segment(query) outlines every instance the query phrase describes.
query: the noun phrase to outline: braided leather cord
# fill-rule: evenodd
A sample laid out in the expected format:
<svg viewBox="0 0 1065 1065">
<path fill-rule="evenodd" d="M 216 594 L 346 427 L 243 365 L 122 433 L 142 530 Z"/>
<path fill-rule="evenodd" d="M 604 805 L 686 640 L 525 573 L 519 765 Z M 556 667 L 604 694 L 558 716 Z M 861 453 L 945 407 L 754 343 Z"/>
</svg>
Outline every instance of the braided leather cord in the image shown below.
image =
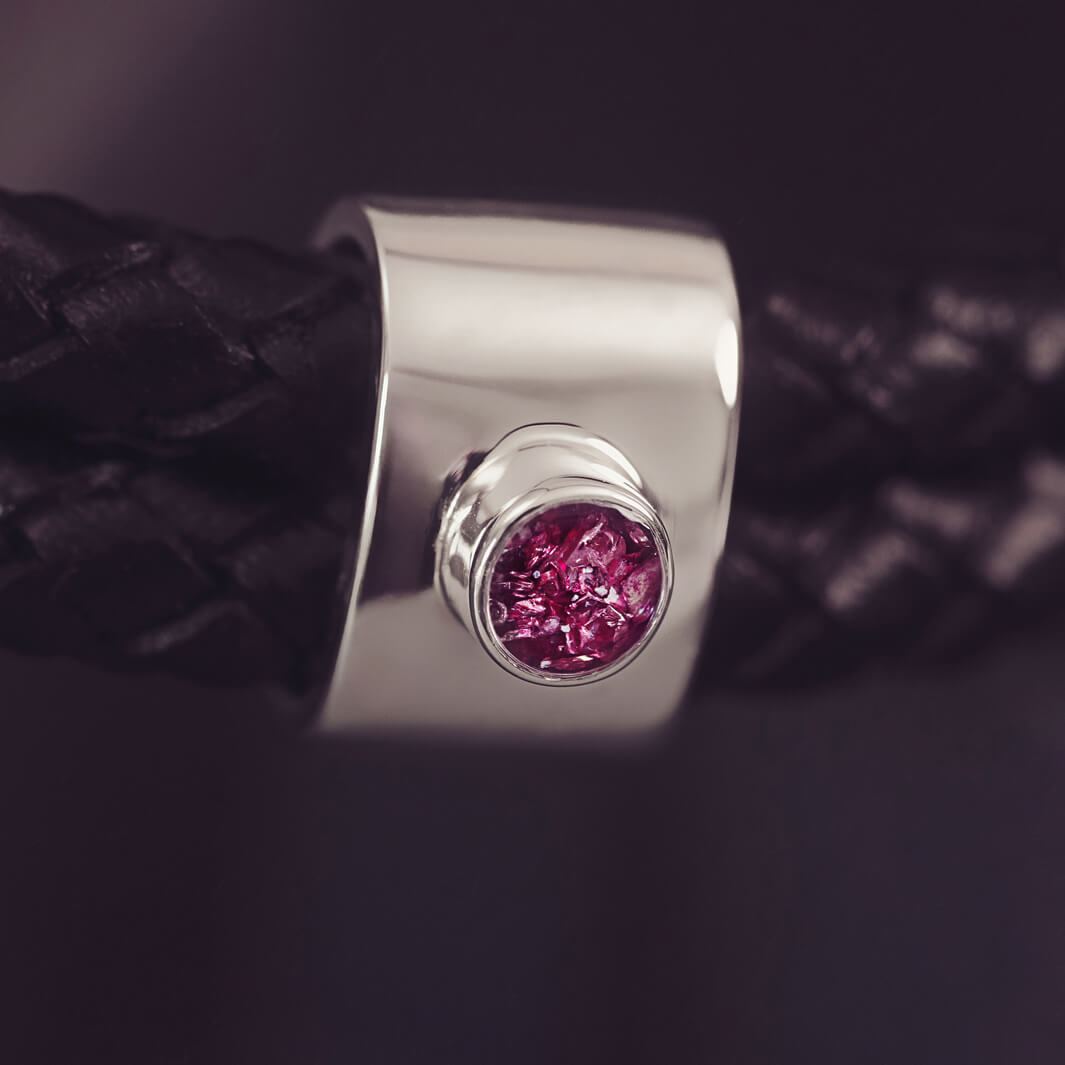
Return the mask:
<svg viewBox="0 0 1065 1065">
<path fill-rule="evenodd" d="M 995 234 L 922 254 L 901 270 L 834 269 L 811 277 L 753 286 L 744 303 L 745 369 L 735 504 L 715 595 L 715 615 L 702 669 L 704 680 L 725 676 L 734 684 L 811 682 L 879 659 L 951 657 L 1053 611 L 1065 589 L 1065 326 L 1065 285 L 1058 246 Z"/>
<path fill-rule="evenodd" d="M 215 684 L 278 683 L 297 694 L 312 693 L 330 658 L 352 529 L 357 527 L 376 389 L 376 298 L 362 261 L 288 256 L 250 242 L 213 241 L 146 223 L 102 217 L 60 198 L 0 195 L 0 644 L 30 654 L 61 654 L 118 669 L 163 671 Z"/>
<path fill-rule="evenodd" d="M 0 644 L 30 654 L 62 654 L 121 670 L 150 669 L 223 684 L 279 683 L 296 693 L 314 693 L 331 659 L 369 445 L 378 331 L 371 278 L 359 257 L 286 256 L 249 242 L 213 241 L 143 222 L 104 218 L 56 197 L 0 196 Z M 1052 609 L 1065 581 L 1065 463 L 1055 456 L 1065 441 L 1065 294 L 1053 248 L 1027 247 L 929 265 L 923 275 L 855 272 L 746 287 L 744 404 L 734 509 L 703 669 L 705 681 L 739 684 L 816 679 L 888 655 L 936 656 L 961 650 Z"/>
</svg>

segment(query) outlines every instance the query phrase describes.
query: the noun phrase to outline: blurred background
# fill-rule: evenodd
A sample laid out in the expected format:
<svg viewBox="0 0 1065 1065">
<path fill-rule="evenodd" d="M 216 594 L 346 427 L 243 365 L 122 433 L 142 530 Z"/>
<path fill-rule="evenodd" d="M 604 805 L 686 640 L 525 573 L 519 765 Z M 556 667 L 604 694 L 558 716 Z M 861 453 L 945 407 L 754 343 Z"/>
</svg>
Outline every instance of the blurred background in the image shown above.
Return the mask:
<svg viewBox="0 0 1065 1065">
<path fill-rule="evenodd" d="M 175 684 L 123 681 L 62 664 L 1 660 L 0 819 L 0 1057 L 9 1062 L 268 1063 L 500 1063 L 1058 1062 L 1065 1042 L 1065 673 L 1060 629 L 1008 642 L 980 660 L 945 669 L 859 678 L 815 693 L 699 696 L 661 745 L 640 753 L 345 744 L 278 736 L 251 708 Z M 249 235 L 297 247 L 333 197 L 356 191 L 567 201 L 694 213 L 720 226 L 742 267 L 827 249 L 875 247 L 928 227 L 977 222 L 1065 232 L 1065 67 L 1050 5 L 884 7 L 774 3 L 663 5 L 364 4 L 347 0 L 3 0 L 0 40 L 0 185 L 73 194 L 96 207 L 150 214 L 213 233 Z"/>
</svg>

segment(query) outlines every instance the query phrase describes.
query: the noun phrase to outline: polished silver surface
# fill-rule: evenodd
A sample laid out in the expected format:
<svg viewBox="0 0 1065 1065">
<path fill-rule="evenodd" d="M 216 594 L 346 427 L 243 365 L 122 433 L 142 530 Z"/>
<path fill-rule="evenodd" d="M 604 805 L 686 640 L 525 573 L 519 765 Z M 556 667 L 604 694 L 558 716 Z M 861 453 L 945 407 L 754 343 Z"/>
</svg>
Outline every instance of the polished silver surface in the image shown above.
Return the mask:
<svg viewBox="0 0 1065 1065">
<path fill-rule="evenodd" d="M 547 423 L 525 426 L 509 434 L 460 481 L 444 508 L 436 550 L 437 576 L 442 594 L 457 615 L 499 665 L 523 680 L 553 686 L 572 686 L 598 682 L 628 665 L 646 646 L 659 627 L 672 591 L 672 556 L 667 533 L 652 502 L 646 497 L 641 476 L 617 448 L 577 427 Z M 489 618 L 490 579 L 500 555 L 516 529 L 547 509 L 570 503 L 590 503 L 612 508 L 650 531 L 662 566 L 663 582 L 655 613 L 642 639 L 609 666 L 585 673 L 563 674 L 537 671 L 514 657 L 499 639 Z"/>
<path fill-rule="evenodd" d="M 498 206 L 343 201 L 327 215 L 316 240 L 322 246 L 353 237 L 379 265 L 383 319 L 382 375 L 368 499 L 342 648 L 320 718 L 324 730 L 439 729 L 455 733 L 563 736 L 617 736 L 641 733 L 664 722 L 682 697 L 696 658 L 726 528 L 737 430 L 740 353 L 737 301 L 727 254 L 718 240 L 685 223 Z M 626 507 L 659 530 L 673 580 L 667 609 L 658 611 L 658 633 L 623 669 L 594 683 L 539 685 L 503 668 L 480 619 L 487 568 L 505 530 L 545 492 L 554 500 L 570 492 Z M 507 483 L 491 503 L 488 539 L 455 531 L 456 508 L 486 492 L 476 479 L 507 468 Z M 532 462 L 484 463 L 515 431 L 546 434 Z"/>
</svg>

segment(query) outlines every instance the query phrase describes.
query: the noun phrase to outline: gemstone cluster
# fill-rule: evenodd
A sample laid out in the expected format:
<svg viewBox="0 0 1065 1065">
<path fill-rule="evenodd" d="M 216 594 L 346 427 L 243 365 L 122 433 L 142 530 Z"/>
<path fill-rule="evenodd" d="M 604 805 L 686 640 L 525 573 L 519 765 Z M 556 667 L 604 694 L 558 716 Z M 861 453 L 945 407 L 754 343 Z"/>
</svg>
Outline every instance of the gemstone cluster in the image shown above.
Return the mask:
<svg viewBox="0 0 1065 1065">
<path fill-rule="evenodd" d="M 589 674 L 609 667 L 642 641 L 661 605 L 663 581 L 662 560 L 649 529 L 611 507 L 584 503 L 562 505 L 538 514 L 515 530 L 499 554 L 490 579 L 488 610 L 490 621 L 498 640 L 514 659 L 542 673 L 561 675 Z"/>
</svg>

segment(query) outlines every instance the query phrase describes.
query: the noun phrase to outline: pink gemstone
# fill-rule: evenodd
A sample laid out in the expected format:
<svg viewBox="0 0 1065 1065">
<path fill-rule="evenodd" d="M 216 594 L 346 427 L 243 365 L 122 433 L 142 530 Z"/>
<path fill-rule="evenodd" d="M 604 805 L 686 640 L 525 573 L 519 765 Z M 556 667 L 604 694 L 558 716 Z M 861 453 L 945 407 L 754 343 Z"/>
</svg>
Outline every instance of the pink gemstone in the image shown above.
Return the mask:
<svg viewBox="0 0 1065 1065">
<path fill-rule="evenodd" d="M 607 506 L 569 503 L 537 515 L 515 532 L 500 555 L 490 581 L 489 618 L 497 636 L 515 659 L 544 673 L 564 674 L 587 673 L 608 667 L 642 640 L 661 603 L 662 563 L 650 531 Z"/>
</svg>

